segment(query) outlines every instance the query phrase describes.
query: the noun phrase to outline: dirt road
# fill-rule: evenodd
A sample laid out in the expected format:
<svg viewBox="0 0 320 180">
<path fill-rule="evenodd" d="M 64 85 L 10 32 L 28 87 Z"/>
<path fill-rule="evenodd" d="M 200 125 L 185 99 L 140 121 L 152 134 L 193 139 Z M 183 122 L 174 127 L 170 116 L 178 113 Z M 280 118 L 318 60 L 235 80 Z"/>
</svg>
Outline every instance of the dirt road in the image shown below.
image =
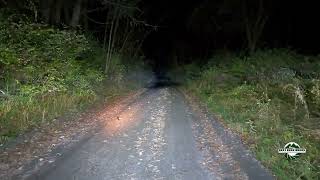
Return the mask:
<svg viewBox="0 0 320 180">
<path fill-rule="evenodd" d="M 100 127 L 87 138 L 76 144 L 71 150 L 61 150 L 61 157 L 53 163 L 42 167 L 26 179 L 56 180 L 81 180 L 138 179 L 179 179 L 183 180 L 222 179 L 273 179 L 272 175 L 264 168 L 260 164 L 242 144 L 239 138 L 208 114 L 202 112 L 199 108 L 188 103 L 183 94 L 173 87 L 164 87 L 160 88 L 151 88 L 143 93 L 130 104 L 126 106 L 122 112 L 118 114 L 115 120 L 106 123 Z"/>
</svg>

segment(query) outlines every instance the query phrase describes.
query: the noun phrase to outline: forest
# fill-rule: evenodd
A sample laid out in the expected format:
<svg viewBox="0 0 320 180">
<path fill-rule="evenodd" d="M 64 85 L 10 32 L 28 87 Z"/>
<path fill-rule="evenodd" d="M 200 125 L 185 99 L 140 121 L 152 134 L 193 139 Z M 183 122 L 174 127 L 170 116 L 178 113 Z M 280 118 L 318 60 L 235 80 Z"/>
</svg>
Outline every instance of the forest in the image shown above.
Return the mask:
<svg viewBox="0 0 320 180">
<path fill-rule="evenodd" d="M 106 16 L 102 28 L 105 28 L 101 37 L 88 30 L 86 24 L 90 22 L 83 19 L 85 12 L 95 5 L 81 1 L 70 2 L 60 1 L 3 1 L 1 5 L 5 5 L 1 10 L 1 66 L 0 70 L 1 76 L 1 123 L 1 139 L 5 140 L 25 129 L 40 122 L 52 119 L 68 109 L 77 108 L 74 106 L 83 105 L 95 101 L 98 95 L 103 95 L 106 87 L 111 91 L 108 96 L 113 95 L 122 85 L 127 79 L 135 79 L 135 76 L 141 76 L 149 70 L 142 70 L 147 65 L 142 61 L 143 55 L 139 50 L 140 40 L 135 37 L 144 28 L 134 24 L 129 18 L 134 18 L 134 9 L 129 12 L 113 4 L 105 4 L 103 8 L 94 9 L 90 12 L 106 11 L 109 7 L 111 16 Z M 109 86 L 114 83 L 119 87 Z M 118 28 L 120 24 L 126 28 Z M 133 85 L 139 84 L 137 80 Z"/>
<path fill-rule="evenodd" d="M 4 146 L 23 134 L 71 113 L 77 113 L 100 103 L 111 102 L 116 98 L 147 87 L 152 81 L 164 81 L 169 88 L 174 88 L 196 98 L 227 127 L 238 134 L 243 142 L 260 162 L 278 179 L 320 179 L 320 48 L 318 44 L 320 37 L 317 22 L 320 15 L 315 4 L 302 2 L 266 0 L 218 0 L 214 1 L 206 0 L 180 1 L 158 0 L 147 1 L 143 0 L 32 0 L 0 0 L 0 145 Z M 297 159 L 287 160 L 277 153 L 277 149 L 289 142 L 297 142 L 308 151 Z"/>
</svg>

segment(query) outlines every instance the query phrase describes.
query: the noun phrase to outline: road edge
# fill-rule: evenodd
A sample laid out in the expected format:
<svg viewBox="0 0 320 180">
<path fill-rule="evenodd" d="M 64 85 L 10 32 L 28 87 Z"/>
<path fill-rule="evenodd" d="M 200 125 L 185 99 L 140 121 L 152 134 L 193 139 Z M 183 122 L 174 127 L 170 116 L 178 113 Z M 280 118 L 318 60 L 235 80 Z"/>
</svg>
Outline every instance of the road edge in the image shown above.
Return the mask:
<svg viewBox="0 0 320 180">
<path fill-rule="evenodd" d="M 82 112 L 79 112 L 71 121 L 63 118 L 68 118 L 68 116 L 59 118 L 55 123 L 51 125 L 45 124 L 41 127 L 39 132 L 30 132 L 20 137 L 19 142 L 15 142 L 9 146 L 1 149 L 1 162 L 2 166 L 7 164 L 8 168 L 6 171 L 0 171 L 0 179 L 33 179 L 33 175 L 39 170 L 45 168 L 49 168 L 53 162 L 58 161 L 79 145 L 88 140 L 95 134 L 93 133 L 101 129 L 102 121 L 94 115 L 100 115 L 105 111 L 112 111 L 108 115 L 110 119 L 116 118 L 116 115 L 125 109 L 132 103 L 134 102 L 148 90 L 144 88 L 130 92 L 125 95 L 120 95 L 105 103 L 101 103 L 94 104 Z M 72 126 L 78 123 L 83 124 L 79 126 L 81 129 L 74 128 L 72 133 L 69 135 L 67 131 L 71 130 Z M 30 146 L 34 146 L 35 148 L 31 155 L 27 154 L 31 152 L 26 149 Z M 39 141 L 28 140 L 30 138 L 36 138 L 33 136 L 37 136 Z M 48 136 L 49 140 L 43 143 L 42 138 Z M 59 129 L 54 129 L 56 125 Z M 10 156 L 14 156 L 11 159 Z"/>
<path fill-rule="evenodd" d="M 254 170 L 252 171 L 248 165 L 247 162 L 240 162 L 243 161 L 247 161 L 251 159 L 258 167 L 258 169 L 265 171 L 266 179 L 276 179 L 276 177 L 272 171 L 263 165 L 261 161 L 257 160 L 257 159 L 254 153 L 249 148 L 249 147 L 240 134 L 231 128 L 225 123 L 223 119 L 213 112 L 210 111 L 205 103 L 203 102 L 195 95 L 183 88 L 179 87 L 180 88 L 177 88 L 185 98 L 192 111 L 198 116 L 196 117 L 202 117 L 200 116 L 206 117 L 210 120 L 213 127 L 216 131 L 221 131 L 222 129 L 225 131 L 224 135 L 232 141 L 240 146 L 240 150 L 232 152 L 232 157 L 237 161 L 243 166 L 244 166 L 244 171 L 249 172 L 249 179 L 254 179 L 258 177 L 256 177 L 252 178 L 250 171 L 255 172 Z M 245 156 L 238 156 L 236 153 L 238 152 L 241 151 L 245 153 Z"/>
</svg>

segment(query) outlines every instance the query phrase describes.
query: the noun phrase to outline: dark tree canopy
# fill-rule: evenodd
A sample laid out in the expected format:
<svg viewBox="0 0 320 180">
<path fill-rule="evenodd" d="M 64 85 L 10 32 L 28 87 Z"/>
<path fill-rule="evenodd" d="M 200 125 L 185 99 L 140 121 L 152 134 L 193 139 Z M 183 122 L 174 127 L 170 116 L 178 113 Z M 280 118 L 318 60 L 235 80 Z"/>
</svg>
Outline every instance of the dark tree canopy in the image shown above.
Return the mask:
<svg viewBox="0 0 320 180">
<path fill-rule="evenodd" d="M 4 7 L 14 8 L 31 14 L 36 21 L 48 23 L 60 27 L 81 28 L 94 34 L 108 50 L 115 48 L 120 51 L 130 51 L 134 54 L 141 50 L 129 50 L 133 47 L 142 48 L 145 54 L 153 59 L 162 59 L 166 57 L 178 57 L 186 60 L 189 56 L 198 57 L 208 57 L 218 50 L 244 50 L 251 53 L 260 48 L 292 48 L 299 51 L 309 53 L 318 53 L 319 47 L 312 45 L 319 41 L 319 29 L 316 24 L 319 13 L 316 8 L 315 4 L 290 1 L 260 0 L 223 0 L 211 1 L 207 0 L 179 1 L 173 1 L 165 0 L 161 1 L 131 0 L 72 0 L 68 1 L 58 0 L 30 0 L 26 1 L 10 0 L 2 0 L 0 4 Z"/>
</svg>

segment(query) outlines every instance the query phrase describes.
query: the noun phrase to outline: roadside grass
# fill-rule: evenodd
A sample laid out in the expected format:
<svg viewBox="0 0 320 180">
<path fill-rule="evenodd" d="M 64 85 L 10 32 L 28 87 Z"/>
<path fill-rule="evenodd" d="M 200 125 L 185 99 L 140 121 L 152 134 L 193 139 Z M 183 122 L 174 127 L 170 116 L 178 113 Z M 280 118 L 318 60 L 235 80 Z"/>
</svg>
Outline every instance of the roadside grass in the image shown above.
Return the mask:
<svg viewBox="0 0 320 180">
<path fill-rule="evenodd" d="M 244 141 L 255 153 L 256 157 L 280 179 L 319 179 L 320 175 L 320 122 L 319 89 L 320 72 L 319 65 L 320 61 L 320 57 L 306 57 L 298 55 L 293 52 L 285 50 L 270 50 L 258 52 L 250 57 L 228 56 L 219 56 L 213 57 L 206 66 L 202 68 L 195 64 L 187 65 L 181 72 L 189 70 L 189 74 L 186 75 L 186 90 L 196 95 L 204 102 L 208 105 L 209 109 L 217 115 L 230 127 L 239 133 Z M 282 155 L 277 153 L 277 148 L 282 148 L 287 143 L 292 141 L 297 143 L 302 147 L 307 149 L 307 153 L 294 160 L 288 160 Z"/>
<path fill-rule="evenodd" d="M 69 30 L 60 30 L 41 24 L 35 24 L 24 15 L 12 13 L 1 9 L 0 14 L 0 122 L 0 144 L 4 143 L 29 129 L 54 119 L 72 111 L 78 111 L 97 101 L 113 96 L 120 95 L 139 87 L 138 83 L 134 82 L 136 72 L 143 68 L 142 59 L 136 59 L 128 64 L 123 63 L 124 56 L 117 55 L 112 58 L 112 71 L 106 75 L 103 68 L 106 55 L 104 51 L 99 47 L 98 43 L 85 36 L 80 32 Z M 129 74 L 132 79 L 128 80 L 127 75 Z M 141 85 L 144 81 L 138 80 Z"/>
<path fill-rule="evenodd" d="M 1 131 L 0 143 L 4 143 L 22 133 L 32 128 L 51 121 L 64 115 L 73 112 L 78 112 L 83 110 L 89 106 L 97 102 L 107 102 L 110 98 L 123 95 L 135 89 L 133 86 L 129 87 L 111 87 L 115 84 L 108 84 L 110 85 L 102 84 L 101 87 L 97 87 L 105 90 L 102 91 L 96 91 L 95 94 L 75 93 L 65 92 L 67 93 L 59 93 L 38 97 L 33 97 L 13 96 L 9 99 L 1 102 L 0 106 Z"/>
</svg>

